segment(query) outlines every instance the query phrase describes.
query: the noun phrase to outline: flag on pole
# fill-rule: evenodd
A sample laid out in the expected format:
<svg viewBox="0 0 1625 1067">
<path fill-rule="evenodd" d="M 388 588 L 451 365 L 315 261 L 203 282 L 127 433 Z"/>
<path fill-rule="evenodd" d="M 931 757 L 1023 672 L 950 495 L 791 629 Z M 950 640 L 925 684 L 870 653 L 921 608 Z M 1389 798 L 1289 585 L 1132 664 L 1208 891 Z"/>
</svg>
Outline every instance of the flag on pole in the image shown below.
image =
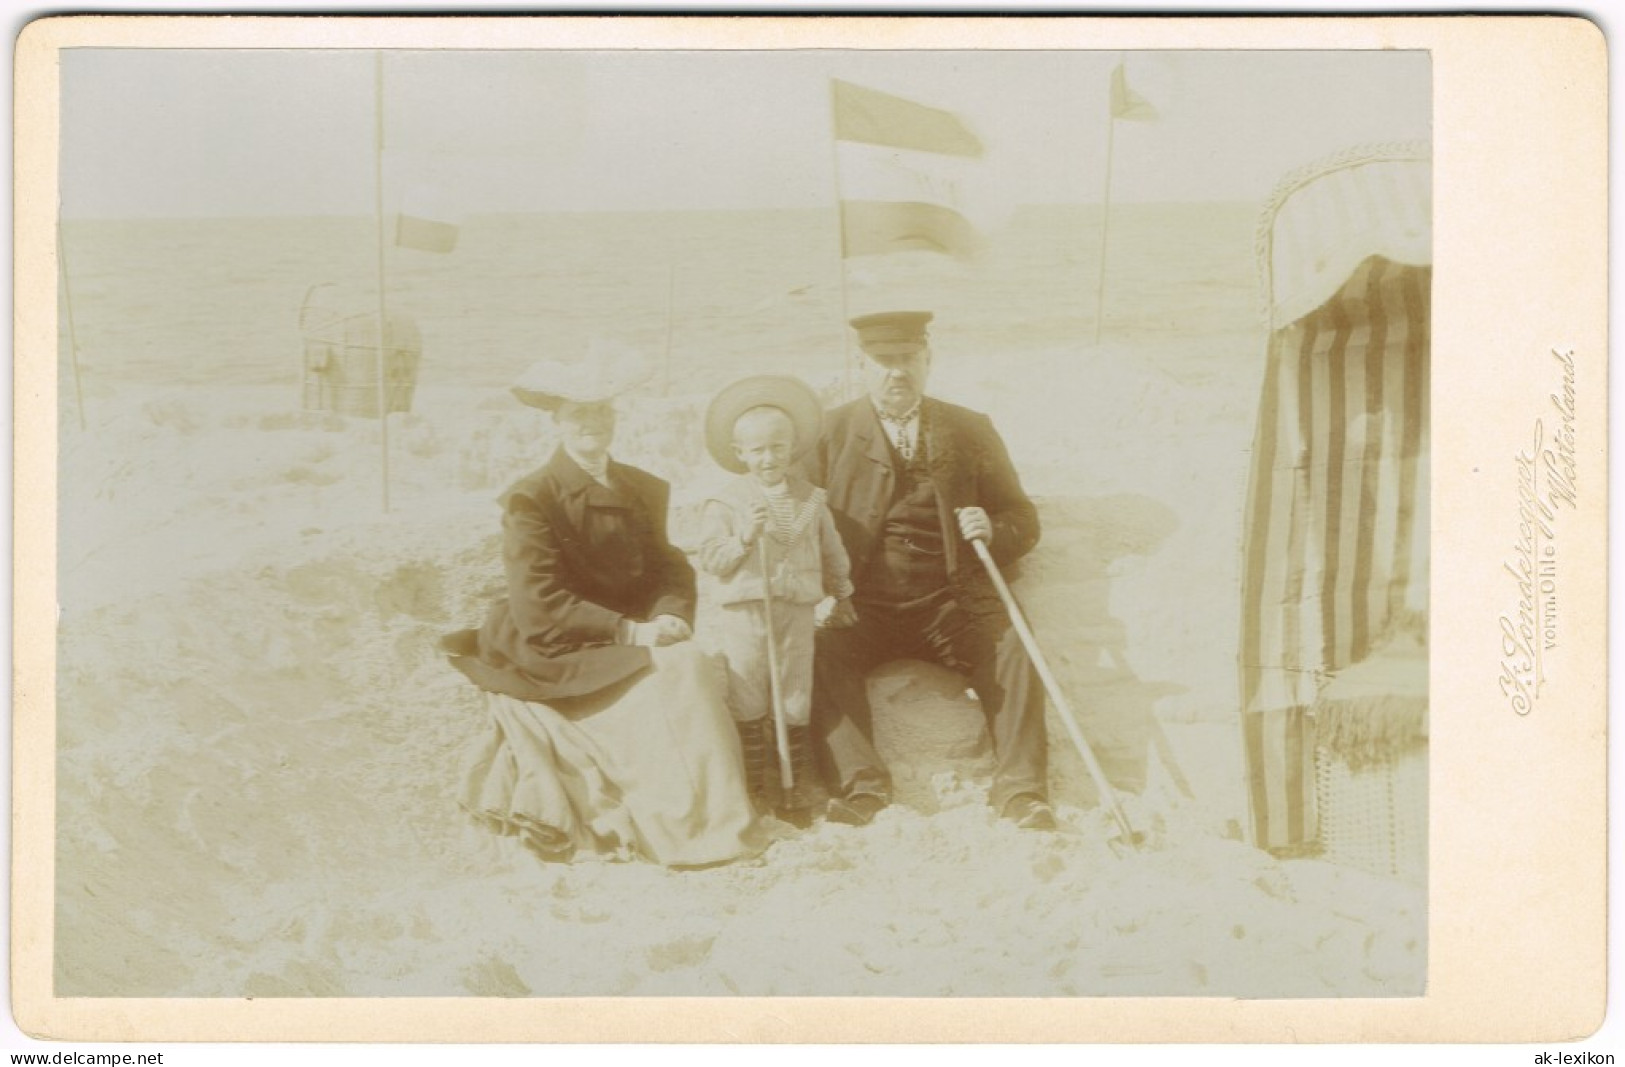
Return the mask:
<svg viewBox="0 0 1625 1067">
<path fill-rule="evenodd" d="M 984 153 L 981 142 L 961 120 L 950 112 L 925 106 L 906 99 L 832 78 L 836 139 L 923 152 L 978 158 Z"/>
<path fill-rule="evenodd" d="M 971 254 L 981 247 L 981 236 L 966 216 L 970 184 L 984 150 L 979 138 L 953 113 L 838 80 L 831 81 L 844 258 L 904 251 L 928 251 L 961 256 Z"/>
<path fill-rule="evenodd" d="M 1112 73 L 1110 93 L 1110 114 L 1112 119 L 1122 119 L 1132 121 L 1151 121 L 1158 118 L 1158 114 L 1154 106 L 1141 96 L 1127 84 L 1124 66 L 1120 61 L 1114 68 Z"/>
<path fill-rule="evenodd" d="M 403 197 L 396 221 L 395 244 L 400 247 L 435 253 L 449 253 L 455 248 L 460 230 L 458 215 L 449 202 L 449 198 L 436 187 L 428 184 L 420 184 L 408 188 Z"/>
<path fill-rule="evenodd" d="M 1116 121 L 1120 119 L 1131 121 L 1151 121 L 1158 117 L 1156 109 L 1128 85 L 1124 65 L 1120 60 L 1112 69 L 1108 94 L 1109 114 L 1106 130 L 1106 147 L 1104 155 L 1105 176 L 1103 186 L 1101 235 L 1099 245 L 1099 263 L 1097 275 L 1096 313 L 1094 331 L 1094 342 L 1099 343 L 1105 318 L 1105 296 L 1108 236 L 1111 211 L 1112 162 Z"/>
</svg>

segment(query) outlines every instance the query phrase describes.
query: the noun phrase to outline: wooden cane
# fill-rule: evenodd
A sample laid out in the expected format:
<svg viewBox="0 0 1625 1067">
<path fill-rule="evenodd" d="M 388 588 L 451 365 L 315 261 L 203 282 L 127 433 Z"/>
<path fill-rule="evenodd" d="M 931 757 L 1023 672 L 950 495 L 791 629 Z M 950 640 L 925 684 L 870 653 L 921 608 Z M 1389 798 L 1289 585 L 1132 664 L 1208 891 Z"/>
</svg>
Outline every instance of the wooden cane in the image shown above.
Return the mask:
<svg viewBox="0 0 1625 1067">
<path fill-rule="evenodd" d="M 771 579 L 766 532 L 758 536 L 759 555 L 763 577 L 764 611 L 768 657 L 770 692 L 781 781 L 781 786 L 787 790 L 793 787 L 793 775 L 789 752 L 788 730 L 783 703 L 776 647 L 776 636 L 772 609 Z"/>
<path fill-rule="evenodd" d="M 1069 705 L 1039 648 L 1035 637 L 1020 608 L 983 540 L 974 538 L 971 543 L 993 582 L 1009 617 L 1045 689 L 1083 760 L 1103 803 L 1107 805 L 1125 840 L 1131 844 L 1138 844 L 1144 839 L 1133 830 L 1114 791 L 1110 786 Z"/>
</svg>

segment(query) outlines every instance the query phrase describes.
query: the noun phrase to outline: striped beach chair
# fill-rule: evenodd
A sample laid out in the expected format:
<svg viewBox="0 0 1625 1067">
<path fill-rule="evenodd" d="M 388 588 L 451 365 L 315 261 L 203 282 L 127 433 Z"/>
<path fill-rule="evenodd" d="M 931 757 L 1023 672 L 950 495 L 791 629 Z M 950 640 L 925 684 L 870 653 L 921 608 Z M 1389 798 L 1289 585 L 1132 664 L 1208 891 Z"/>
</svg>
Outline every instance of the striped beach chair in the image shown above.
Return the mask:
<svg viewBox="0 0 1625 1067">
<path fill-rule="evenodd" d="M 1337 737 L 1358 748 L 1385 732 L 1404 739 L 1426 712 L 1425 635 L 1428 555 L 1428 428 L 1431 262 L 1431 166 L 1426 145 L 1390 144 L 1350 150 L 1295 172 L 1280 183 L 1261 217 L 1257 248 L 1269 342 L 1244 522 L 1239 673 L 1250 840 L 1284 855 L 1326 846 L 1323 805 L 1327 781 L 1340 781 L 1337 744 L 1326 729 L 1340 707 L 1362 709 L 1337 721 Z M 1392 677 L 1392 700 L 1370 699 L 1373 685 L 1351 675 L 1362 668 L 1381 690 Z M 1419 636 L 1424 650 L 1419 694 L 1413 655 L 1403 658 Z M 1338 702 L 1341 691 L 1361 694 L 1359 701 Z M 1389 874 L 1401 864 L 1389 848 Z"/>
</svg>

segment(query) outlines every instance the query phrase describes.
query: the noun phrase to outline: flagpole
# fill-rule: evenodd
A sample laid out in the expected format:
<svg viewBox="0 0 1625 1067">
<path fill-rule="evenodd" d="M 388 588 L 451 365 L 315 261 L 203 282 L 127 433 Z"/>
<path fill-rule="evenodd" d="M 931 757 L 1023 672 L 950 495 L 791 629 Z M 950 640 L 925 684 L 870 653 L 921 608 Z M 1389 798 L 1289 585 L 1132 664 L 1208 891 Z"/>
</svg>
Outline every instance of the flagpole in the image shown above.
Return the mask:
<svg viewBox="0 0 1625 1067">
<path fill-rule="evenodd" d="M 82 431 L 86 429 L 80 370 L 78 358 L 78 347 L 64 237 L 62 231 L 62 223 L 59 218 L 57 225 L 57 243 L 60 271 L 70 339 L 70 358 L 73 371 L 79 427 Z"/>
<path fill-rule="evenodd" d="M 852 369 L 853 358 L 850 350 L 848 297 L 846 273 L 843 206 L 840 182 L 839 147 L 834 86 L 832 81 L 829 86 L 830 151 L 837 254 L 836 258 L 840 301 L 840 325 L 843 375 L 842 380 L 842 401 L 853 398 Z"/>
<path fill-rule="evenodd" d="M 668 258 L 668 284 L 666 288 L 666 299 L 665 310 L 666 314 L 663 371 L 663 395 L 669 395 L 671 382 L 671 362 L 674 326 L 673 322 L 674 310 L 675 260 Z"/>
<path fill-rule="evenodd" d="M 384 145 L 383 68 L 382 51 L 375 52 L 375 203 L 377 278 L 377 399 L 379 412 L 382 509 L 386 515 L 390 510 L 389 484 L 388 399 L 386 384 L 387 359 L 386 346 L 386 316 L 385 231 L 383 201 L 383 155 Z"/>
<path fill-rule="evenodd" d="M 1104 315 L 1105 277 L 1112 183 L 1114 135 L 1116 117 L 1108 98 L 1108 123 L 1105 158 L 1105 176 L 1097 275 L 1097 293 L 1094 344 L 1099 346 Z"/>
</svg>

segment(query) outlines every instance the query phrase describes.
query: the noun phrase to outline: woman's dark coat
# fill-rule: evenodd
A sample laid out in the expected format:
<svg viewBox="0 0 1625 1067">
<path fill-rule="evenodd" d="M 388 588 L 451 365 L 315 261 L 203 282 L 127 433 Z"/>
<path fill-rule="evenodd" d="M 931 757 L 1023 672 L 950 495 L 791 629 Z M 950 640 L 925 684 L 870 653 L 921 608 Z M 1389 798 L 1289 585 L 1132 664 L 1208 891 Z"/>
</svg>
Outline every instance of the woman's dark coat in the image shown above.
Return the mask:
<svg viewBox="0 0 1625 1067">
<path fill-rule="evenodd" d="M 677 615 L 692 625 L 695 603 L 695 573 L 682 552 L 668 542 L 666 529 L 670 484 L 646 472 L 612 461 L 609 466 L 610 489 L 593 479 L 560 449 L 545 466 L 514 484 L 502 496 L 507 595 L 494 604 L 482 629 L 450 635 L 445 641 L 454 665 L 483 689 L 529 701 L 549 702 L 587 695 L 627 680 L 651 666 L 648 648 L 613 643 L 622 617 L 640 622 L 662 614 Z"/>
</svg>

